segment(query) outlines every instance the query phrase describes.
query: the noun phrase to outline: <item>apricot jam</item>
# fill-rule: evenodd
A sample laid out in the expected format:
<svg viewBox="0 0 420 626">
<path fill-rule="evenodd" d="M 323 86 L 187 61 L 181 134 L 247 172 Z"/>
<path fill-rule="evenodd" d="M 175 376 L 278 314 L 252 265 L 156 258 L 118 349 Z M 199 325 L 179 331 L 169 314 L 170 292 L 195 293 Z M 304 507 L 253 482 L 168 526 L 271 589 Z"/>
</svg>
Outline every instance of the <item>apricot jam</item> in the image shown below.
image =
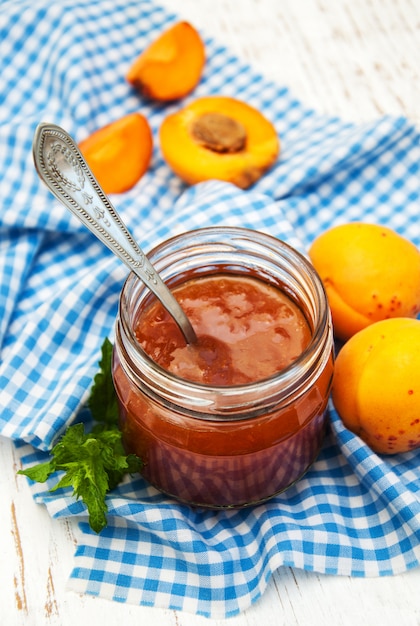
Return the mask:
<svg viewBox="0 0 420 626">
<path fill-rule="evenodd" d="M 258 381 L 279 372 L 296 359 L 310 341 L 310 330 L 305 318 L 298 307 L 281 291 L 255 278 L 218 274 L 188 281 L 172 291 L 186 313 L 197 335 L 198 341 L 193 345 L 187 345 L 176 324 L 159 303 L 151 307 L 141 317 L 135 330 L 137 339 L 149 356 L 162 367 L 182 378 L 212 385 L 233 385 Z"/>
<path fill-rule="evenodd" d="M 326 411 L 333 370 L 333 350 L 330 314 L 321 282 L 309 262 L 289 246 L 267 235 L 244 229 L 223 227 L 202 229 L 173 238 L 152 251 L 150 258 L 188 315 L 198 337 L 196 345 L 187 345 L 175 323 L 140 281 L 131 274 L 122 291 L 116 329 L 113 372 L 120 412 L 120 424 L 126 449 L 140 455 L 145 463 L 143 475 L 153 485 L 167 494 L 189 504 L 216 508 L 239 507 L 259 503 L 286 489 L 303 475 L 316 457 L 322 444 L 326 425 Z"/>
</svg>

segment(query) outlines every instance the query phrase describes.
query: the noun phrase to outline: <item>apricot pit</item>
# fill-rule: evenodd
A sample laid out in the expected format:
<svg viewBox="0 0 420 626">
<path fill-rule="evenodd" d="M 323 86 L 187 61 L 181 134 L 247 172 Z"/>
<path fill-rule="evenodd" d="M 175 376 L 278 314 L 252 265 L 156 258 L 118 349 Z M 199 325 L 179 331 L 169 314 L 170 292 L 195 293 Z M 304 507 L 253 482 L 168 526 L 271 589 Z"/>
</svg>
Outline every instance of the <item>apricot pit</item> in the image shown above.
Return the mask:
<svg viewBox="0 0 420 626">
<path fill-rule="evenodd" d="M 246 144 L 246 131 L 243 125 L 239 122 L 221 113 L 214 112 L 212 113 L 205 113 L 199 116 L 191 125 L 191 134 L 196 141 L 205 147 L 216 152 L 224 153 L 225 152 L 233 153 L 242 150 Z"/>
<path fill-rule="evenodd" d="M 178 176 L 188 184 L 193 184 L 212 179 L 230 182 L 241 188 L 246 189 L 254 183 L 276 162 L 280 149 L 280 143 L 275 127 L 261 112 L 242 101 L 233 98 L 221 96 L 209 96 L 197 99 L 178 111 L 165 118 L 160 129 L 160 141 L 162 153 L 167 163 Z"/>
<path fill-rule="evenodd" d="M 141 53 L 130 67 L 126 77 L 128 82 L 144 96 L 161 101 L 168 101 L 178 99 L 183 97 L 193 90 L 200 80 L 206 59 L 204 42 L 196 29 L 189 23 L 185 21 L 176 23 L 166 30 Z"/>
</svg>

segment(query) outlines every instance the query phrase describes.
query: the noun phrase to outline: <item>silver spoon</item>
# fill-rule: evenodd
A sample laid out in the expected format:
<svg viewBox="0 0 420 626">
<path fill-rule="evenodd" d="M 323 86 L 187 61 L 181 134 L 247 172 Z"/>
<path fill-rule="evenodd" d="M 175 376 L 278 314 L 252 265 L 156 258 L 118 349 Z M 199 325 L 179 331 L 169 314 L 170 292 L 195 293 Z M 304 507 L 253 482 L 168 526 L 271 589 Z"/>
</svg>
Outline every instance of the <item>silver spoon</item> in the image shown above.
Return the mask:
<svg viewBox="0 0 420 626">
<path fill-rule="evenodd" d="M 180 305 L 129 232 L 115 209 L 95 178 L 75 142 L 61 127 L 53 124 L 41 123 L 36 130 L 33 142 L 33 156 L 36 169 L 40 177 L 50 190 L 64 205 L 141 279 L 156 296 L 178 325 L 188 344 L 196 342 L 197 338 L 190 322 Z"/>
</svg>

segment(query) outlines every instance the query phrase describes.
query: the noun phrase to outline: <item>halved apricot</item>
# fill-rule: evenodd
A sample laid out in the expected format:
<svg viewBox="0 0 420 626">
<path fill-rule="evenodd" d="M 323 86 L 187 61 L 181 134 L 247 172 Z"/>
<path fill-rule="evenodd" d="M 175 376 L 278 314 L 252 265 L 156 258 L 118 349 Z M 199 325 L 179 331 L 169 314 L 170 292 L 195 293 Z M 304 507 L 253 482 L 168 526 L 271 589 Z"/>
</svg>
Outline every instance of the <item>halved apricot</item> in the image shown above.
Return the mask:
<svg viewBox="0 0 420 626">
<path fill-rule="evenodd" d="M 148 169 L 153 151 L 153 142 L 152 133 L 147 119 L 138 112 L 127 115 L 97 130 L 84 140 L 79 143 L 79 148 L 91 169 L 105 193 L 120 193 L 128 190 L 134 186 Z"/>
<path fill-rule="evenodd" d="M 181 98 L 188 94 L 199 83 L 205 62 L 205 46 L 197 30 L 189 23 L 184 20 L 175 24 L 165 31 L 140 54 L 129 69 L 126 77 L 128 82 L 132 85 L 143 95 L 156 100 L 167 101 Z"/>
<path fill-rule="evenodd" d="M 166 117 L 160 128 L 160 144 L 163 156 L 168 164 L 179 177 L 189 184 L 193 184 L 212 179 L 227 181 L 245 189 L 254 183 L 273 165 L 279 155 L 280 143 L 276 130 L 271 122 L 258 110 L 239 100 L 230 97 L 218 96 L 209 96 L 197 99 L 182 109 Z"/>
</svg>

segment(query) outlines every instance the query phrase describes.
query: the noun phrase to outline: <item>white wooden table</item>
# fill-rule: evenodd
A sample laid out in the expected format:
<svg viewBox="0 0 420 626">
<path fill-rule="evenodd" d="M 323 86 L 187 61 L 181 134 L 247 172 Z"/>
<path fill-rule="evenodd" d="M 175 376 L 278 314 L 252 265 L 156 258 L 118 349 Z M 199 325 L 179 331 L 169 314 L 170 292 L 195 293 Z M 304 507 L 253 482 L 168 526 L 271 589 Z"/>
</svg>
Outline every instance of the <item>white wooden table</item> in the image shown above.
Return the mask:
<svg viewBox="0 0 420 626">
<path fill-rule="evenodd" d="M 180 612 L 119 604 L 66 591 L 66 585 L 78 536 L 76 524 L 52 521 L 44 508 L 35 504 L 25 480 L 15 477 L 20 462 L 9 440 L 0 439 L 0 626 L 82 626 L 86 624 L 185 626 L 216 626 L 227 623 L 232 626 L 331 626 L 362 624 L 366 626 L 420 626 L 420 569 L 390 578 L 366 579 L 325 576 L 283 568 L 274 575 L 263 598 L 248 611 L 227 621 L 211 620 Z M 225 44 L 235 53 L 281 85 L 286 85 L 306 104 L 322 112 L 354 121 L 371 120 L 383 114 L 405 115 L 420 125 L 420 1 L 414 0 L 163 0 L 163 4 Z"/>
</svg>

